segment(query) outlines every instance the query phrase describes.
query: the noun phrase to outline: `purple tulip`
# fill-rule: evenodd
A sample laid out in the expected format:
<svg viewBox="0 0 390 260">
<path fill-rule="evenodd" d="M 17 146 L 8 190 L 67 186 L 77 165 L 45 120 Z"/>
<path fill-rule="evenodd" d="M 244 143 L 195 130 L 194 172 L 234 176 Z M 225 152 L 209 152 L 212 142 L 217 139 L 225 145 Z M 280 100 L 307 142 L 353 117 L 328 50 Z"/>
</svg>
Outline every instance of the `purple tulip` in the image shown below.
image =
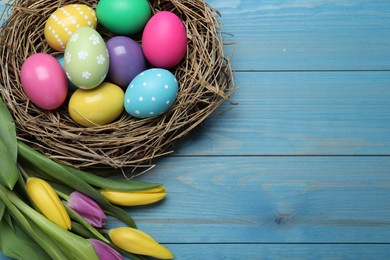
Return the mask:
<svg viewBox="0 0 390 260">
<path fill-rule="evenodd" d="M 124 260 L 124 257 L 114 249 L 106 244 L 100 241 L 101 240 L 94 239 L 90 238 L 92 239 L 88 239 L 92 244 L 100 260 Z"/>
<path fill-rule="evenodd" d="M 98 204 L 90 198 L 83 194 L 77 191 L 70 193 L 68 201 L 68 206 L 80 215 L 89 223 L 94 227 L 100 228 L 104 226 L 106 222 L 106 215 Z"/>
</svg>

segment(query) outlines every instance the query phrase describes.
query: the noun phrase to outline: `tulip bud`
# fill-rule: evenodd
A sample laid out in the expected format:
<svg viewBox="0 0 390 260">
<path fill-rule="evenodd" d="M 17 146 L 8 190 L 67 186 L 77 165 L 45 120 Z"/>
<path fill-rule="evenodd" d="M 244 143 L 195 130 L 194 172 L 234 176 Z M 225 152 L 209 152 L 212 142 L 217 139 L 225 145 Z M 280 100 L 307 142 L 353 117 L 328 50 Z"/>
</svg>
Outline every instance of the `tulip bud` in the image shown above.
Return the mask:
<svg viewBox="0 0 390 260">
<path fill-rule="evenodd" d="M 92 226 L 100 228 L 104 226 L 107 218 L 105 214 L 99 205 L 93 200 L 87 196 L 82 193 L 75 191 L 70 194 L 68 201 L 68 207 L 75 211 L 87 221 Z"/>
<path fill-rule="evenodd" d="M 40 212 L 47 218 L 58 225 L 66 230 L 71 228 L 71 221 L 69 216 L 64 206 L 61 202 L 55 191 L 50 184 L 42 179 L 33 177 L 28 179 L 26 185 L 26 190 L 28 195 L 33 203 Z"/>
<path fill-rule="evenodd" d="M 153 188 L 154 189 L 135 191 L 122 191 L 103 189 L 101 192 L 105 198 L 114 204 L 122 206 L 134 206 L 145 205 L 153 203 L 158 201 L 164 198 L 167 194 L 165 189 L 162 185 L 161 187 Z"/>
<path fill-rule="evenodd" d="M 111 240 L 115 245 L 124 250 L 131 253 L 145 255 L 160 259 L 173 259 L 174 257 L 172 253 L 168 249 L 157 242 L 151 236 L 140 230 L 128 227 L 118 227 L 120 228 L 111 229 L 109 232 L 109 236 Z"/>
<path fill-rule="evenodd" d="M 99 240 L 95 239 L 86 239 L 91 242 L 100 260 L 124 260 L 124 258 L 121 254 L 111 247 L 104 243 Z"/>
</svg>

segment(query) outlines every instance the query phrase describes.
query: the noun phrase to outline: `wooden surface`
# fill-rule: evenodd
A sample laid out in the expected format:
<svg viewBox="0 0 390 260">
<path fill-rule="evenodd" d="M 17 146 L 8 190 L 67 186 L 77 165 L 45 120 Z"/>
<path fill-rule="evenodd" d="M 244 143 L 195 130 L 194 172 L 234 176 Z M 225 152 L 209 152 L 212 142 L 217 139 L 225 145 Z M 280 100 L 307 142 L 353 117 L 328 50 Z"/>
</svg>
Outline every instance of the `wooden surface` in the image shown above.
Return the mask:
<svg viewBox="0 0 390 260">
<path fill-rule="evenodd" d="M 233 105 L 227 102 L 197 131 L 176 144 L 174 155 L 157 160 L 155 169 L 137 179 L 164 183 L 170 193 L 164 201 L 155 205 L 128 209 L 140 228 L 154 237 L 173 251 L 177 259 L 390 259 L 390 1 L 346 0 L 341 1 L 319 0 L 207 0 L 209 4 L 220 11 L 226 42 L 236 42 L 235 47 L 226 47 L 227 56 L 234 52 L 232 62 L 237 90 L 232 98 Z M 109 228 L 122 225 L 113 219 L 109 219 Z"/>
</svg>

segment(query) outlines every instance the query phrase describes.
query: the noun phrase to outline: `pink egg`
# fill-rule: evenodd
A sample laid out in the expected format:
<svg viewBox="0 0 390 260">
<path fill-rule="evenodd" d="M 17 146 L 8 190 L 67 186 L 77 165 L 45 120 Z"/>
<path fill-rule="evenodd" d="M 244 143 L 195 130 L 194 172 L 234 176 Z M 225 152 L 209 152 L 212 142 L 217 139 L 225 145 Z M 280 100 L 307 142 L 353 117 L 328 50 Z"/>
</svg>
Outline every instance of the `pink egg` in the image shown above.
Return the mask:
<svg viewBox="0 0 390 260">
<path fill-rule="evenodd" d="M 183 59 L 187 49 L 187 35 L 185 27 L 180 18 L 173 13 L 165 10 L 154 15 L 147 23 L 143 32 L 142 39 L 142 47 L 145 57 L 154 66 L 167 69 L 174 67 Z"/>
<path fill-rule="evenodd" d="M 65 73 L 57 59 L 48 54 L 42 53 L 37 53 L 28 57 L 23 63 L 20 74 L 21 82 L 23 88 L 28 98 L 38 107 L 48 110 L 54 110 L 63 104 L 66 98 L 68 89 L 67 86 L 67 81 Z"/>
</svg>

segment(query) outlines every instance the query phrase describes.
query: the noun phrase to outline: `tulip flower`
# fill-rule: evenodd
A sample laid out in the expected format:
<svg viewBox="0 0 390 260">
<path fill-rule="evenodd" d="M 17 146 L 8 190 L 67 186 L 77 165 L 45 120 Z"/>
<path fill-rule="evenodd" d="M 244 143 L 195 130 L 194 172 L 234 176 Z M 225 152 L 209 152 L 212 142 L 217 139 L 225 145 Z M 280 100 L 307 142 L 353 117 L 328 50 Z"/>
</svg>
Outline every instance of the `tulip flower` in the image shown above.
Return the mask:
<svg viewBox="0 0 390 260">
<path fill-rule="evenodd" d="M 134 191 L 121 191 L 105 189 L 102 189 L 101 192 L 105 198 L 114 204 L 122 206 L 134 206 L 145 205 L 153 203 L 162 200 L 167 194 L 165 188 L 162 186 L 146 190 Z"/>
<path fill-rule="evenodd" d="M 39 213 L 27 204 L 14 192 L 0 185 L 0 201 L 4 202 L 13 221 L 15 220 L 34 241 L 42 247 L 52 259 L 78 259 L 99 260 L 99 259 L 91 243 L 85 239 L 67 230 L 53 222 L 46 217 Z M 15 250 L 24 250 L 22 241 L 20 238 L 16 244 Z"/>
<path fill-rule="evenodd" d="M 104 226 L 107 218 L 105 214 L 99 205 L 93 200 L 87 196 L 82 193 L 75 191 L 70 194 L 68 201 L 68 207 L 73 210 L 81 216 L 89 223 L 94 227 L 100 228 Z"/>
<path fill-rule="evenodd" d="M 96 252 L 96 253 L 99 257 L 99 259 L 104 260 L 124 260 L 124 258 L 121 254 L 111 247 L 104 243 L 99 240 L 95 239 L 86 239 L 91 242 Z"/>
<path fill-rule="evenodd" d="M 160 259 L 173 259 L 174 257 L 172 253 L 168 249 L 157 242 L 151 236 L 140 230 L 128 227 L 118 227 L 120 228 L 111 229 L 108 234 L 112 242 L 118 247 L 126 251 L 131 253 L 145 255 Z"/>
<path fill-rule="evenodd" d="M 58 196 L 52 186 L 44 180 L 39 178 L 32 177 L 27 179 L 26 186 L 26 190 L 29 197 L 38 210 L 47 218 L 58 225 L 66 230 L 71 229 L 71 221 L 69 216 L 64 206 L 61 202 Z"/>
</svg>

